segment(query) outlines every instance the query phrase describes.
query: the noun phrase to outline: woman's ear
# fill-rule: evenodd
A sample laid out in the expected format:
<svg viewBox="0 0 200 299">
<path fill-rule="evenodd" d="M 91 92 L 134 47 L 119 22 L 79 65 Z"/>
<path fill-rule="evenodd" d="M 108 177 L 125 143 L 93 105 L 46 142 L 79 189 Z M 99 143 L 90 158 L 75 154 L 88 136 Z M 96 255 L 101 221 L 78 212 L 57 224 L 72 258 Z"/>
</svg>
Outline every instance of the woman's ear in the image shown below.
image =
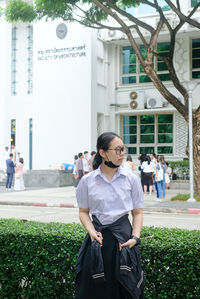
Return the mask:
<svg viewBox="0 0 200 299">
<path fill-rule="evenodd" d="M 100 149 L 99 152 L 100 156 L 105 159 L 106 157 L 105 153 L 103 149 Z"/>
</svg>

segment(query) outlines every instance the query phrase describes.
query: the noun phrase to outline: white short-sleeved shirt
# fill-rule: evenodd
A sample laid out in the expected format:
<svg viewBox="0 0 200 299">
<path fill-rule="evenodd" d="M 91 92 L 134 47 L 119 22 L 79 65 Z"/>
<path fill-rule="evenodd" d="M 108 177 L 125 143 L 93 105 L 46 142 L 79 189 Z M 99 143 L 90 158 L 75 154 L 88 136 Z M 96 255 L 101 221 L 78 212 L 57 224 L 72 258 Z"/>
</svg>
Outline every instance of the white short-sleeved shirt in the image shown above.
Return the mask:
<svg viewBox="0 0 200 299">
<path fill-rule="evenodd" d="M 143 192 L 140 180 L 136 175 L 132 174 L 121 167 L 120 166 L 110 182 L 101 171 L 100 166 L 99 168 L 84 176 L 82 178 L 79 183 L 76 191 L 76 195 L 79 208 L 85 208 L 89 209 L 91 214 L 96 216 L 102 224 L 108 224 L 112 223 L 118 219 L 122 216 L 129 213 L 131 210 L 136 209 L 143 208 Z"/>
</svg>

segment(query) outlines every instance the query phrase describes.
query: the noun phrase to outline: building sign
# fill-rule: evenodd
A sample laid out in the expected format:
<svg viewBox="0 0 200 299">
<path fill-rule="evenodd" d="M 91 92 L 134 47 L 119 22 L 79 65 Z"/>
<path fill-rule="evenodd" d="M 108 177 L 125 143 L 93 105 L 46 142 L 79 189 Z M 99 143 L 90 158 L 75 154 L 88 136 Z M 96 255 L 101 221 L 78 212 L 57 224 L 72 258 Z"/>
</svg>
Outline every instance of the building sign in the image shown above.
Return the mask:
<svg viewBox="0 0 200 299">
<path fill-rule="evenodd" d="M 38 59 L 39 61 L 52 60 L 64 59 L 71 58 L 78 58 L 85 57 L 86 55 L 86 44 L 82 45 L 63 48 L 55 48 L 57 47 L 50 49 L 38 50 Z"/>
</svg>

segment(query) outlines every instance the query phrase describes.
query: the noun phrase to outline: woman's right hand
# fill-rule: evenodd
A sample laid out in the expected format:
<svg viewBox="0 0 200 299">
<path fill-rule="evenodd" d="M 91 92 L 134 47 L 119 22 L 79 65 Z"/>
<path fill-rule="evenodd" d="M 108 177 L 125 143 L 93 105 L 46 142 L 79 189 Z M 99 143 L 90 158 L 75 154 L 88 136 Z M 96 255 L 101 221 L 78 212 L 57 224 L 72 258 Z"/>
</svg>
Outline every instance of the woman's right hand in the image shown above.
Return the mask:
<svg viewBox="0 0 200 299">
<path fill-rule="evenodd" d="M 97 240 L 99 243 L 101 247 L 102 245 L 103 238 L 101 232 L 93 231 L 91 232 L 89 232 L 90 237 L 92 242 L 95 240 Z"/>
</svg>

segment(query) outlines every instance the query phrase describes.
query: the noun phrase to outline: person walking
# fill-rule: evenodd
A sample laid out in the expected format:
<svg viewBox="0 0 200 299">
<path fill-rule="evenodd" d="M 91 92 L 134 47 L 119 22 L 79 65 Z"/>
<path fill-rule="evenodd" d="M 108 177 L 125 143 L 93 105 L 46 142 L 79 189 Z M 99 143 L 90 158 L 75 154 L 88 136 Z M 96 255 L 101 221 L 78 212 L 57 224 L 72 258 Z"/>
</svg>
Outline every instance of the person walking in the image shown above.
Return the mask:
<svg viewBox="0 0 200 299">
<path fill-rule="evenodd" d="M 151 160 L 149 156 L 147 155 L 145 158 L 144 162 L 142 163 L 141 168 L 143 170 L 144 180 L 144 193 L 146 196 L 147 192 L 147 188 L 149 185 L 149 195 L 152 195 L 152 187 L 153 183 L 152 176 L 154 172 L 154 166 L 151 162 Z"/>
<path fill-rule="evenodd" d="M 165 176 L 165 180 L 166 188 L 169 189 L 170 189 L 170 177 L 172 173 L 172 171 L 171 167 L 170 167 L 168 162 L 166 162 L 166 167 Z"/>
<path fill-rule="evenodd" d="M 3 154 L 3 171 L 6 172 L 7 164 L 6 162 L 9 158 L 9 148 L 10 147 L 6 146 L 4 151 Z"/>
<path fill-rule="evenodd" d="M 89 170 L 92 171 L 93 171 L 93 162 L 96 155 L 96 151 L 92 151 L 90 154 L 91 156 L 88 162 L 89 166 Z"/>
<path fill-rule="evenodd" d="M 144 192 L 144 176 L 143 169 L 141 169 L 141 166 L 142 164 L 145 160 L 145 158 L 147 154 L 145 152 L 141 154 L 138 158 L 140 161 L 140 166 L 137 168 L 139 169 L 141 174 L 140 173 L 141 181 L 141 182 L 143 190 Z"/>
<path fill-rule="evenodd" d="M 94 159 L 93 166 L 94 170 L 82 178 L 77 188 L 76 196 L 79 208 L 79 213 L 80 221 L 86 229 L 88 233 L 82 246 L 79 253 L 76 265 L 76 278 L 75 299 L 103 299 L 118 299 L 143 298 L 143 273 L 141 266 L 140 255 L 138 245 L 140 241 L 140 233 L 142 228 L 143 216 L 142 210 L 143 206 L 143 193 L 140 180 L 136 175 L 132 174 L 121 167 L 125 152 L 125 148 L 122 139 L 116 134 L 111 132 L 107 132 L 100 135 L 97 140 L 97 153 Z M 131 226 L 128 216 L 130 211 L 133 219 Z M 91 221 L 90 213 L 93 216 Z"/>
<path fill-rule="evenodd" d="M 83 168 L 84 174 L 85 174 L 89 173 L 90 169 L 89 168 L 89 157 L 88 156 L 89 152 L 88 151 L 84 151 L 83 164 Z"/>
<path fill-rule="evenodd" d="M 79 153 L 78 156 L 78 161 L 77 159 L 75 163 L 76 171 L 76 186 L 74 187 L 77 187 L 80 181 L 84 174 L 83 165 L 83 153 Z"/>
<path fill-rule="evenodd" d="M 13 153 L 10 153 L 9 155 L 9 159 L 6 160 L 6 164 L 7 166 L 6 171 L 7 175 L 6 184 L 6 190 L 9 190 L 7 189 L 11 190 L 12 183 L 13 177 L 15 170 L 15 165 L 13 161 Z"/>
<path fill-rule="evenodd" d="M 25 190 L 24 183 L 23 175 L 24 161 L 22 157 L 20 157 L 19 160 L 18 164 L 16 165 L 15 178 L 14 186 L 14 190 L 20 191 Z"/>
<path fill-rule="evenodd" d="M 155 173 L 155 177 L 157 188 L 158 196 L 157 196 L 159 201 L 164 200 L 165 198 L 165 177 L 166 165 L 165 160 L 163 155 L 159 155 L 157 159 L 157 164 Z"/>
</svg>

